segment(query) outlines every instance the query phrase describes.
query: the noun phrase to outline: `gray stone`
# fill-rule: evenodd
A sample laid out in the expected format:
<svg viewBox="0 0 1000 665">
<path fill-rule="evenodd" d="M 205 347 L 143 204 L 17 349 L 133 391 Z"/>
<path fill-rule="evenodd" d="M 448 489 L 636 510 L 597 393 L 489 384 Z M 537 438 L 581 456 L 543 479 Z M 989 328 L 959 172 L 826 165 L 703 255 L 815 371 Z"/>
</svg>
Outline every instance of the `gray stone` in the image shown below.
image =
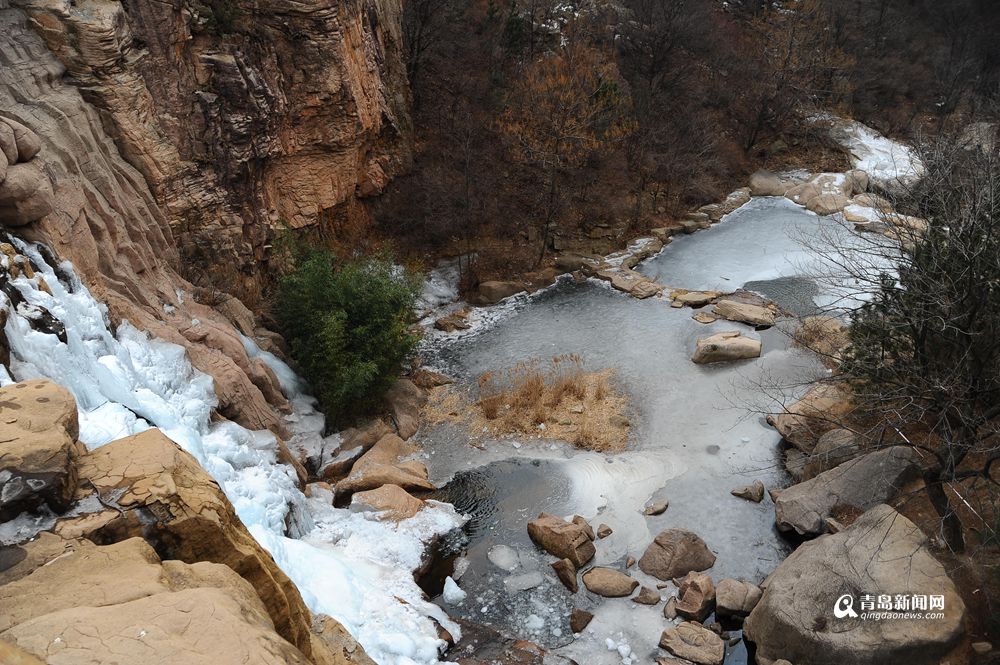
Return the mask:
<svg viewBox="0 0 1000 665">
<path fill-rule="evenodd" d="M 919 468 L 914 450 L 908 447 L 889 447 L 846 462 L 811 479 L 783 490 L 775 501 L 776 524 L 781 531 L 794 531 L 801 535 L 818 535 L 826 530 L 826 520 L 835 506 L 844 505 L 866 510 L 886 501 L 896 495 L 906 482 L 918 478 Z"/>
</svg>

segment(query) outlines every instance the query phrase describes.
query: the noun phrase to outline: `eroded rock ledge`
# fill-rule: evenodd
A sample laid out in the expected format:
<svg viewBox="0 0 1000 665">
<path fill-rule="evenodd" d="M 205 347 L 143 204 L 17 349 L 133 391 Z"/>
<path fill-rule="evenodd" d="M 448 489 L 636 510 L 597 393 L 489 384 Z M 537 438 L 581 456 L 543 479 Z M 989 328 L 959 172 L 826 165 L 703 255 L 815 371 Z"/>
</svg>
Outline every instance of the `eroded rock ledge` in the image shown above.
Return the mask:
<svg viewBox="0 0 1000 665">
<path fill-rule="evenodd" d="M 174 662 L 179 653 L 192 663 L 315 663 L 320 665 L 371 664 L 363 650 L 331 617 L 312 617 L 295 586 L 247 531 L 223 492 L 194 459 L 156 429 L 116 441 L 88 453 L 77 443 L 76 406 L 68 392 L 47 381 L 33 381 L 0 388 L 3 418 L 0 422 L 0 494 L 10 497 L 12 486 L 24 490 L 10 509 L 27 507 L 40 515 L 43 532 L 22 531 L 19 543 L 0 547 L 0 603 L 5 610 L 0 621 L 0 638 L 51 663 L 70 663 L 84 651 L 90 659 L 104 663 L 128 653 L 129 662 Z M 27 478 L 45 478 L 45 483 L 26 483 Z"/>
</svg>

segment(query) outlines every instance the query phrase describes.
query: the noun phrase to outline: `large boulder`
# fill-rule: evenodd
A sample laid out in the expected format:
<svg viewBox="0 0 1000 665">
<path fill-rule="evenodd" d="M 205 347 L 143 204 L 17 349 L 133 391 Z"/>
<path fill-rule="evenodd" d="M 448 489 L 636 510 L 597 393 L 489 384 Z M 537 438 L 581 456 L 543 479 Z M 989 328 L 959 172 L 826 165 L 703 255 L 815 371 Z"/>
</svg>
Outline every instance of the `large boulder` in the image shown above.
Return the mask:
<svg viewBox="0 0 1000 665">
<path fill-rule="evenodd" d="M 630 576 L 614 569 L 603 567 L 595 567 L 584 573 L 582 579 L 584 584 L 590 592 L 605 597 L 624 597 L 630 595 L 640 583 Z"/>
<path fill-rule="evenodd" d="M 839 383 L 822 382 L 813 385 L 803 397 L 786 408 L 783 413 L 767 415 L 767 422 L 777 429 L 785 441 L 806 453 L 811 453 L 821 435 L 835 428 L 853 409 L 850 390 L 846 385 Z"/>
<path fill-rule="evenodd" d="M 415 460 L 403 460 L 415 453 L 417 449 L 394 434 L 387 434 L 355 462 L 348 476 L 336 484 L 337 495 L 342 495 L 360 491 L 375 489 L 387 484 L 395 484 L 406 490 L 432 490 L 436 488 L 428 479 L 428 471 L 424 464 Z"/>
<path fill-rule="evenodd" d="M 747 617 L 762 597 L 762 590 L 757 586 L 744 581 L 729 579 L 722 579 L 716 587 L 716 612 L 719 617 Z"/>
<path fill-rule="evenodd" d="M 813 665 L 880 665 L 888 663 L 937 664 L 962 634 L 965 607 L 943 566 L 930 554 L 926 537 L 916 525 L 887 505 L 879 505 L 864 514 L 845 530 L 801 545 L 766 579 L 763 597 L 744 623 L 745 635 L 756 644 L 758 662 L 769 662 L 778 658 Z M 850 599 L 855 613 L 863 611 L 861 604 L 869 594 L 874 598 L 883 593 L 892 597 L 941 596 L 944 617 L 931 620 L 913 619 L 867 620 L 845 614 L 842 619 L 834 615 L 835 608 L 841 611 Z"/>
<path fill-rule="evenodd" d="M 728 299 L 720 299 L 714 304 L 712 312 L 717 316 L 732 321 L 745 323 L 752 326 L 770 326 L 774 325 L 777 315 L 776 311 L 770 307 Z"/>
<path fill-rule="evenodd" d="M 667 529 L 658 534 L 638 562 L 639 568 L 644 572 L 665 581 L 681 577 L 692 571 L 705 571 L 714 565 L 716 558 L 701 538 L 692 532 L 681 529 Z"/>
<path fill-rule="evenodd" d="M 16 159 L 9 159 L 10 163 L 19 162 L 27 162 L 33 159 L 40 151 L 42 146 L 40 138 L 33 130 L 10 118 L 0 118 L 0 124 L 5 125 L 11 130 L 16 151 Z"/>
<path fill-rule="evenodd" d="M 537 545 L 551 554 L 560 558 L 569 559 L 577 569 L 581 568 L 595 556 L 596 549 L 591 539 L 584 528 L 580 525 L 543 512 L 535 519 L 530 521 L 527 526 L 527 530 L 530 537 Z"/>
<path fill-rule="evenodd" d="M 227 566 L 204 562 L 189 564 L 173 560 L 161 562 L 153 548 L 140 538 L 133 538 L 101 547 L 86 541 L 68 541 L 64 550 L 27 575 L 0 588 L 0 638 L 44 659 L 50 665 L 70 665 L 83 662 L 228 664 L 253 663 L 280 665 L 311 663 L 301 651 L 277 634 L 268 613 L 251 585 Z"/>
<path fill-rule="evenodd" d="M 64 512 L 71 503 L 77 488 L 77 459 L 84 449 L 76 442 L 79 432 L 75 399 L 67 390 L 47 380 L 31 380 L 0 388 L 0 522 L 11 519 L 23 511 L 33 511 L 45 505 L 57 512 Z"/>
<path fill-rule="evenodd" d="M 811 479 L 781 491 L 775 498 L 775 514 L 778 528 L 783 531 L 794 531 L 801 535 L 817 535 L 826 531 L 826 521 L 836 506 L 849 506 L 864 511 L 884 502 L 897 495 L 905 484 L 919 476 L 919 468 L 915 451 L 909 447 L 896 446 L 876 451 L 848 461 Z"/>
<path fill-rule="evenodd" d="M 722 665 L 725 653 L 725 644 L 720 636 L 699 623 L 691 622 L 684 622 L 675 627 L 670 627 L 664 630 L 660 639 L 659 646 L 678 658 L 700 665 Z"/>
<path fill-rule="evenodd" d="M 691 360 L 697 364 L 709 364 L 755 358 L 759 357 L 761 353 L 761 341 L 756 339 L 744 336 L 738 331 L 723 331 L 697 341 L 696 348 Z"/>
<path fill-rule="evenodd" d="M 99 512 L 62 520 L 55 527 L 57 533 L 87 538 L 95 542 L 111 543 L 137 536 L 143 537 L 163 556 L 189 563 L 206 562 L 224 564 L 248 581 L 260 598 L 278 633 L 310 658 L 312 650 L 311 616 L 296 587 L 248 531 L 217 484 L 194 458 L 156 429 L 101 446 L 79 459 L 80 489 L 77 497 L 86 500 L 96 490 L 104 509 Z"/>
</svg>

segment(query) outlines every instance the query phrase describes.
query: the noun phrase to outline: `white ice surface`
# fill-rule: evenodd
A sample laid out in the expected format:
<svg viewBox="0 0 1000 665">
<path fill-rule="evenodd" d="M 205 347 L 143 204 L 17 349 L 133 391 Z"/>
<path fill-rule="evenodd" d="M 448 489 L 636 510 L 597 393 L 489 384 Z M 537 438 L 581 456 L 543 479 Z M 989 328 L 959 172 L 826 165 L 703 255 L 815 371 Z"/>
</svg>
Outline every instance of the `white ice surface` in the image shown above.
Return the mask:
<svg viewBox="0 0 1000 665">
<path fill-rule="evenodd" d="M 221 486 L 244 523 L 298 587 L 313 612 L 329 614 L 342 623 L 380 665 L 435 665 L 444 642 L 438 638 L 436 620 L 458 638 L 459 629 L 440 608 L 426 601 L 411 572 L 420 566 L 427 543 L 463 523 L 450 505 L 432 502 L 416 516 L 398 523 L 377 521 L 372 515 L 334 508 L 327 502 L 306 499 L 296 485 L 295 471 L 277 461 L 277 441 L 271 432 L 248 430 L 232 422 L 212 422 L 211 415 L 217 403 L 211 378 L 191 366 L 182 347 L 153 339 L 124 321 L 113 335 L 104 306 L 96 301 L 75 276 L 69 263 L 61 265 L 61 274 L 70 274 L 70 283 L 62 283 L 35 247 L 15 240 L 19 251 L 30 257 L 38 272 L 32 280 L 22 275 L 11 281 L 29 305 L 44 308 L 66 326 L 66 344 L 53 335 L 31 329 L 25 308 L 14 309 L 1 293 L 0 307 L 9 310 L 5 330 L 11 349 L 11 369 L 14 380 L 47 377 L 71 390 L 80 410 L 81 439 L 90 449 L 155 426 L 193 455 Z M 296 436 L 320 436 L 324 425 L 301 381 L 285 364 L 244 337 L 243 342 L 251 356 L 262 358 L 274 371 L 294 408 L 288 425 Z M 44 277 L 53 294 L 39 289 L 39 276 Z M 0 381 L 10 381 L 5 371 Z"/>
</svg>

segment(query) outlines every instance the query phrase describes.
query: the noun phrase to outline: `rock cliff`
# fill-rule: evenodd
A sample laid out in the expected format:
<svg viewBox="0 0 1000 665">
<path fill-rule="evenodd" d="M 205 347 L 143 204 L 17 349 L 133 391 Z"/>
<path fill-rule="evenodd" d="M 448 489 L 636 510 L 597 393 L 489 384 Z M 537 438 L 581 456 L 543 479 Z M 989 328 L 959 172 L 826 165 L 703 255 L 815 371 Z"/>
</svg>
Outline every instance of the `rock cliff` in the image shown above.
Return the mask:
<svg viewBox="0 0 1000 665">
<path fill-rule="evenodd" d="M 188 278 L 201 278 L 204 270 L 232 287 L 252 289 L 259 270 L 266 267 L 275 230 L 286 224 L 294 229 L 318 224 L 327 237 L 343 238 L 361 226 L 366 214 L 358 200 L 378 192 L 408 159 L 408 88 L 401 52 L 401 0 L 319 0 L 251 2 L 247 0 L 8 0 L 28 14 L 29 24 L 64 68 L 64 81 L 77 87 L 124 158 L 146 180 L 161 219 L 172 230 Z M 61 74 L 48 65 L 48 78 Z"/>
<path fill-rule="evenodd" d="M 247 293 L 266 266 L 268 244 L 279 217 L 298 227 L 354 216 L 359 196 L 375 192 L 398 165 L 407 124 L 405 81 L 399 82 L 399 5 L 394 1 L 230 6 L 234 24 L 223 31 L 209 6 L 145 2 L 20 2 L 22 9 L 0 0 L 0 143 L 6 164 L 0 173 L 0 234 L 5 226 L 25 239 L 46 242 L 62 260 L 69 260 L 97 298 L 107 304 L 113 325 L 125 320 L 157 337 L 184 346 L 194 367 L 213 377 L 221 414 L 248 427 L 284 433 L 274 407 L 286 408 L 275 378 L 261 360 L 248 357 L 237 333 L 257 338 L 266 349 L 270 338 L 242 303 L 223 292 L 193 286 L 182 274 L 199 278 L 214 270 L 217 281 Z"/>
</svg>

